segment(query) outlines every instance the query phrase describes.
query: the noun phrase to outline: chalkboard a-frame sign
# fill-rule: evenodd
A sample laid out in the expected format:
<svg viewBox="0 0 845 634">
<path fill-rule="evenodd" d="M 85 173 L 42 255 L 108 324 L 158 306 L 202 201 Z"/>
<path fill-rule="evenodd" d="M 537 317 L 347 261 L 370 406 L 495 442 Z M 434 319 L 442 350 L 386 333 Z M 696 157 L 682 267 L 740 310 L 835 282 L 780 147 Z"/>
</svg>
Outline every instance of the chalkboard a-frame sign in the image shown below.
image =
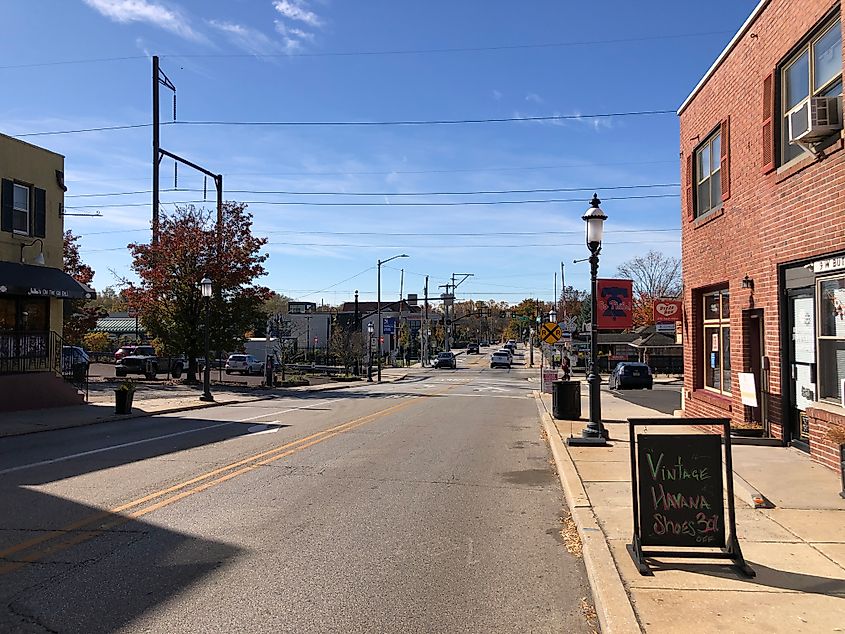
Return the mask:
<svg viewBox="0 0 845 634">
<path fill-rule="evenodd" d="M 634 538 L 628 548 L 641 575 L 653 575 L 645 558 L 662 557 L 690 557 L 712 559 L 730 559 L 744 575 L 754 578 L 755 572 L 744 560 L 736 534 L 729 419 L 659 419 L 629 418 Z M 664 425 L 723 426 L 724 432 L 727 502 L 724 497 L 722 462 L 722 437 L 716 434 L 635 434 L 635 427 Z M 674 550 L 643 550 L 643 546 L 665 546 Z"/>
</svg>

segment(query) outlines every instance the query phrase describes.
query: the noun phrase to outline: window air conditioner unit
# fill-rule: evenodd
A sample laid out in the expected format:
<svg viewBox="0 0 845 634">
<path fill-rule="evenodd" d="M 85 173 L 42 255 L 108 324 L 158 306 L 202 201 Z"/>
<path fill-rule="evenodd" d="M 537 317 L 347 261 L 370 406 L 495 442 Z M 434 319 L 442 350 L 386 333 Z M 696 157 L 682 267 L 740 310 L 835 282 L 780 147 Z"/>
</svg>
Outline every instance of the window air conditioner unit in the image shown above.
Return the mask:
<svg viewBox="0 0 845 634">
<path fill-rule="evenodd" d="M 820 141 L 843 128 L 841 106 L 841 96 L 833 97 L 812 97 L 797 111 L 789 115 L 789 137 L 790 143 L 812 143 Z"/>
</svg>

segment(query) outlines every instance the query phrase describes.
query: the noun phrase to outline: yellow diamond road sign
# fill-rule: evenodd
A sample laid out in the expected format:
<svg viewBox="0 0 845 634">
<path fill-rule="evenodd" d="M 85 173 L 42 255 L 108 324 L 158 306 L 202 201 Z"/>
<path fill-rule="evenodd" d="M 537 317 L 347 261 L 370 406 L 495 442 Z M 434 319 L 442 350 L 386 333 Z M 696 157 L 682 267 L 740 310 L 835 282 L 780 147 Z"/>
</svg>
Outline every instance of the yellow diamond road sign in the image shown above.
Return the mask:
<svg viewBox="0 0 845 634">
<path fill-rule="evenodd" d="M 539 331 L 539 338 L 546 343 L 551 344 L 557 343 L 562 337 L 562 331 L 559 325 L 554 323 L 549 322 L 541 325 Z"/>
</svg>

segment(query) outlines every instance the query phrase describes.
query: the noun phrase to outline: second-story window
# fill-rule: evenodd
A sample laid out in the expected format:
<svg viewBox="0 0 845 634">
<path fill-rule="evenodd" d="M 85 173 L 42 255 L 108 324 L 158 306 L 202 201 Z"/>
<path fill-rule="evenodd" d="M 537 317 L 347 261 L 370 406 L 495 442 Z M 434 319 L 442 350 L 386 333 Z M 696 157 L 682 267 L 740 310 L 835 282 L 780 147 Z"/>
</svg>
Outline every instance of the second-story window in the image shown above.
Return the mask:
<svg viewBox="0 0 845 634">
<path fill-rule="evenodd" d="M 721 166 L 721 130 L 713 134 L 700 145 L 695 154 L 695 181 L 696 185 L 695 202 L 695 216 L 701 216 L 722 205 L 721 176 L 720 172 Z"/>
<path fill-rule="evenodd" d="M 842 94 L 842 66 L 841 23 L 837 18 L 833 23 L 826 25 L 819 34 L 809 40 L 781 69 L 782 128 L 781 133 L 781 164 L 785 164 L 803 154 L 805 150 L 799 146 L 789 142 L 789 118 L 791 114 L 803 108 L 811 97 L 837 96 Z"/>
<path fill-rule="evenodd" d="M 30 234 L 30 206 L 31 194 L 30 187 L 15 183 L 13 197 L 13 231 L 17 233 Z"/>
</svg>

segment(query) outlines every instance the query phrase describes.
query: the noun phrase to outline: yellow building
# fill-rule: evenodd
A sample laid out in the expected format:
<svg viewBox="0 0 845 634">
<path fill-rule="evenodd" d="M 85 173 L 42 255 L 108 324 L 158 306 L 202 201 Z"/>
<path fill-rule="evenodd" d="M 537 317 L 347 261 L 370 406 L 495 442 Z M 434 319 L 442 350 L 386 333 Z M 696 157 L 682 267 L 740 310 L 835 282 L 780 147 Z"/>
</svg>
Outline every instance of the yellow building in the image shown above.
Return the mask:
<svg viewBox="0 0 845 634">
<path fill-rule="evenodd" d="M 20 409 L 18 391 L 51 385 L 49 381 L 61 375 L 63 304 L 65 299 L 89 299 L 94 297 L 93 290 L 77 282 L 63 271 L 64 156 L 5 135 L 0 134 L 0 410 Z M 43 407 L 53 404 L 29 394 L 31 400 Z"/>
</svg>

